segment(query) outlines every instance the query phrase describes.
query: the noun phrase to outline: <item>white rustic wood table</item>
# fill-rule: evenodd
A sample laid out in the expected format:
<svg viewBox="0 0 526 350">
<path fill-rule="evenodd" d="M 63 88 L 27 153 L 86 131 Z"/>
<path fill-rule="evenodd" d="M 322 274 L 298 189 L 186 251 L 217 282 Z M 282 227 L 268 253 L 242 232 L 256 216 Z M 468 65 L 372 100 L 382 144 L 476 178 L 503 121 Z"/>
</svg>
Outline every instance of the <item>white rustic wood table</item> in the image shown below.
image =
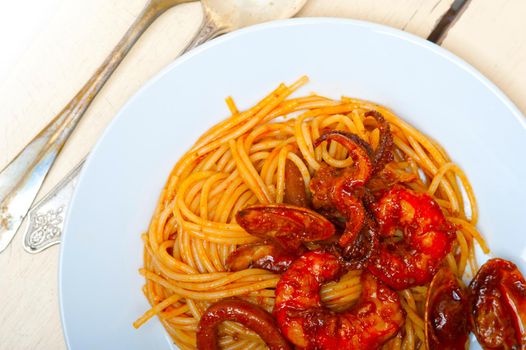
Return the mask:
<svg viewBox="0 0 526 350">
<path fill-rule="evenodd" d="M 64 106 L 90 76 L 110 51 L 144 5 L 145 0 L 32 0 L 15 4 L 15 11 L 5 11 L 5 5 L 0 10 L 0 39 L 4 37 L 11 40 L 1 40 L 3 53 L 9 58 L 0 58 L 0 170 Z M 88 111 L 59 157 L 39 196 L 43 195 L 79 161 L 86 155 L 108 123 L 125 102 L 140 86 L 174 59 L 198 28 L 202 16 L 199 3 L 191 3 L 172 9 L 155 22 L 124 61 Z M 17 236 L 9 248 L 0 255 L 0 349 L 64 349 L 65 343 L 60 321 L 58 298 L 58 258 L 60 246 L 55 246 L 37 255 L 30 255 L 21 248 L 21 237 Z M 526 0 L 470 0 L 440 41 L 442 45 L 470 63 L 497 84 L 525 114 L 526 106 Z M 432 32 L 437 23 L 453 4 L 452 0 L 310 0 L 299 16 L 327 16 L 360 19 L 384 24 L 426 37 Z M 30 36 L 20 28 L 27 28 L 27 20 L 39 19 L 32 27 Z M 16 44 L 18 53 L 9 55 Z M 36 9 L 24 8 L 34 3 Z"/>
</svg>

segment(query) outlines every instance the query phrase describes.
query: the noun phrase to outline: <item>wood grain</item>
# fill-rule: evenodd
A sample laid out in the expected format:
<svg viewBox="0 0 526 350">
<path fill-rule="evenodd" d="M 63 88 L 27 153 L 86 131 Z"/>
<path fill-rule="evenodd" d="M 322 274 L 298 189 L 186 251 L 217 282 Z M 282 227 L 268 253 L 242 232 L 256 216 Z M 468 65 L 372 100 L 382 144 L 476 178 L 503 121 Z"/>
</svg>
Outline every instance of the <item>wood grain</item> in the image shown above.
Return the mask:
<svg viewBox="0 0 526 350">
<path fill-rule="evenodd" d="M 71 98 L 78 89 L 83 85 L 133 21 L 144 5 L 145 0 L 62 0 L 57 12 L 42 27 L 40 33 L 0 83 L 0 167 L 4 166 Z M 44 186 L 43 193 L 67 173 L 91 148 L 106 126 L 125 102 L 144 83 L 174 59 L 198 28 L 202 14 L 198 3 L 181 6 L 171 10 L 156 21 L 139 41 L 94 102 L 65 147 Z M 59 246 L 36 255 L 28 255 L 21 249 L 21 237 L 15 237 L 14 242 L 0 257 L 0 349 L 64 349 L 65 345 L 59 317 L 57 279 Z M 524 83 L 526 55 L 524 25 L 520 14 L 525 12 L 523 0 L 505 1 L 473 0 L 464 16 L 450 31 L 444 44 L 482 70 L 502 87 L 515 101 L 524 100 Z M 451 0 L 311 0 L 300 16 L 328 16 L 361 19 L 389 25 L 425 37 L 429 34 L 437 21 L 450 6 Z M 498 48 L 498 52 L 492 52 L 492 48 Z"/>
<path fill-rule="evenodd" d="M 447 11 L 454 0 L 399 0 L 395 1 L 389 0 L 376 0 L 372 1 L 362 0 L 334 0 L 326 1 L 320 0 L 314 1 L 310 0 L 298 16 L 317 16 L 338 17 L 358 19 L 386 25 L 400 29 L 423 37 L 427 37 L 441 16 Z"/>
<path fill-rule="evenodd" d="M 526 0 L 473 0 L 462 15 L 448 33 L 443 41 L 442 46 L 448 49 L 462 58 L 479 70 L 497 85 L 518 107 L 526 115 Z"/>
<path fill-rule="evenodd" d="M 144 6 L 144 0 L 88 0 L 63 1 L 51 22 L 46 24 L 34 43 L 30 46 L 4 81 L 0 82 L 0 167 L 4 166 L 72 97 L 86 81 L 111 50 Z M 87 153 L 108 123 L 122 105 L 142 84 L 172 61 L 198 27 L 201 17 L 200 7 L 198 3 L 181 6 L 168 12 L 156 21 L 140 40 L 92 105 L 67 144 L 45 183 L 41 196 Z M 37 255 L 29 255 L 23 251 L 20 236 L 16 236 L 11 245 L 0 257 L 0 349 L 65 349 L 65 344 L 60 322 L 58 298 L 58 246 Z"/>
</svg>

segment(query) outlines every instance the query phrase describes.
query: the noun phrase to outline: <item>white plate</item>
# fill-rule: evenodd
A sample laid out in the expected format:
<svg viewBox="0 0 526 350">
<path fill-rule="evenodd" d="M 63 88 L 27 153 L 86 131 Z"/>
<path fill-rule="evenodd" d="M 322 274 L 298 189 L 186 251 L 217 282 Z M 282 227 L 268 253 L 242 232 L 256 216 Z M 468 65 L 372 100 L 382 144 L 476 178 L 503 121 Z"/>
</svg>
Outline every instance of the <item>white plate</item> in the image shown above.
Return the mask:
<svg viewBox="0 0 526 350">
<path fill-rule="evenodd" d="M 480 228 L 487 238 L 494 254 L 514 261 L 526 272 L 526 234 L 523 229 L 526 216 L 526 165 L 524 154 L 526 147 L 526 125 L 524 117 L 498 89 L 479 73 L 455 56 L 435 45 L 409 34 L 382 26 L 342 19 L 296 19 L 252 27 L 217 39 L 180 58 L 149 83 L 128 102 L 105 132 L 84 167 L 67 221 L 60 261 L 60 291 L 62 319 L 68 345 L 72 349 L 171 349 L 171 342 L 160 324 L 155 318 L 137 331 L 131 323 L 149 307 L 140 290 L 144 282 L 136 270 L 142 266 L 142 245 L 140 234 L 146 229 L 161 189 L 174 163 L 202 132 L 229 115 L 223 98 L 231 94 L 242 108 L 250 106 L 281 82 L 292 82 L 305 73 L 312 80 L 300 93 L 313 91 L 336 98 L 343 94 L 373 100 L 390 107 L 399 115 L 440 142 L 467 174 L 474 188 L 480 207 Z"/>
</svg>

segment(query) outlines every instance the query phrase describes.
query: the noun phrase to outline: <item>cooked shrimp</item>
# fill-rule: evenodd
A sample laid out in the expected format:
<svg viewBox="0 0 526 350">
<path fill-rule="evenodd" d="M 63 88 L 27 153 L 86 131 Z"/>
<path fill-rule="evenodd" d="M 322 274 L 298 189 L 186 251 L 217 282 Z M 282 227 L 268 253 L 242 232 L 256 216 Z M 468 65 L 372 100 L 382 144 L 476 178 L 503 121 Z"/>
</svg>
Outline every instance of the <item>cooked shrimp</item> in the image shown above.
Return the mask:
<svg viewBox="0 0 526 350">
<path fill-rule="evenodd" d="M 331 254 L 316 251 L 307 253 L 294 262 L 282 276 L 276 288 L 276 297 L 274 312 L 283 335 L 299 349 L 376 349 L 396 334 L 404 322 L 405 316 L 398 295 L 366 271 L 361 277 L 362 291 L 361 296 L 357 303 L 350 309 L 341 313 L 335 313 L 322 305 L 320 295 L 321 285 L 335 279 L 341 274 L 343 270 L 338 258 Z"/>
<path fill-rule="evenodd" d="M 439 206 L 429 195 L 412 191 L 401 186 L 393 186 L 372 206 L 373 212 L 379 227 L 379 232 L 383 239 L 380 243 L 377 253 L 372 256 L 371 262 L 368 266 L 369 271 L 389 286 L 397 290 L 425 284 L 430 282 L 446 255 L 450 252 L 456 228 L 446 220 Z M 403 236 L 400 240 L 396 236 L 397 232 L 401 232 Z"/>
</svg>

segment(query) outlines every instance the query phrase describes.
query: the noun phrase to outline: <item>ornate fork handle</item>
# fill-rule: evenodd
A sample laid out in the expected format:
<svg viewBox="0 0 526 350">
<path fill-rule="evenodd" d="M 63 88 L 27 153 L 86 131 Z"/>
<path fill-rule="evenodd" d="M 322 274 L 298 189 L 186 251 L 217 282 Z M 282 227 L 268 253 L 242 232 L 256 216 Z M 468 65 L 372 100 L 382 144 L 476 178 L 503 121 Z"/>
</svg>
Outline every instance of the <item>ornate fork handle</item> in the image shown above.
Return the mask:
<svg viewBox="0 0 526 350">
<path fill-rule="evenodd" d="M 178 4 L 188 2 L 192 0 L 149 0 L 144 9 L 114 49 L 90 79 L 67 105 L 63 109 L 0 173 L 0 252 L 4 250 L 10 243 L 38 192 L 48 172 L 66 141 L 95 97 L 137 40 L 151 24 L 158 17 L 168 9 Z"/>
<path fill-rule="evenodd" d="M 29 213 L 29 222 L 24 236 L 23 245 L 26 251 L 32 253 L 37 253 L 55 244 L 59 244 L 63 229 L 66 210 L 70 201 L 77 183 L 79 175 L 85 160 L 83 160 L 69 173 L 44 197 L 32 207 Z"/>
<path fill-rule="evenodd" d="M 61 235 L 63 231 L 64 221 L 80 172 L 84 163 L 83 159 L 79 164 L 44 197 L 37 203 L 33 205 L 29 211 L 29 223 L 26 227 L 23 240 L 23 245 L 25 250 L 30 253 L 38 253 L 53 245 L 60 243 Z M 228 27 L 221 25 L 219 21 L 204 7 L 204 16 L 200 29 L 193 39 L 181 53 L 185 53 L 192 49 L 209 40 L 228 31 Z M 0 251 L 2 250 L 1 245 L 1 229 L 0 232 Z M 187 1 L 178 0 L 182 3 Z M 177 0 L 170 0 L 173 2 Z"/>
</svg>

